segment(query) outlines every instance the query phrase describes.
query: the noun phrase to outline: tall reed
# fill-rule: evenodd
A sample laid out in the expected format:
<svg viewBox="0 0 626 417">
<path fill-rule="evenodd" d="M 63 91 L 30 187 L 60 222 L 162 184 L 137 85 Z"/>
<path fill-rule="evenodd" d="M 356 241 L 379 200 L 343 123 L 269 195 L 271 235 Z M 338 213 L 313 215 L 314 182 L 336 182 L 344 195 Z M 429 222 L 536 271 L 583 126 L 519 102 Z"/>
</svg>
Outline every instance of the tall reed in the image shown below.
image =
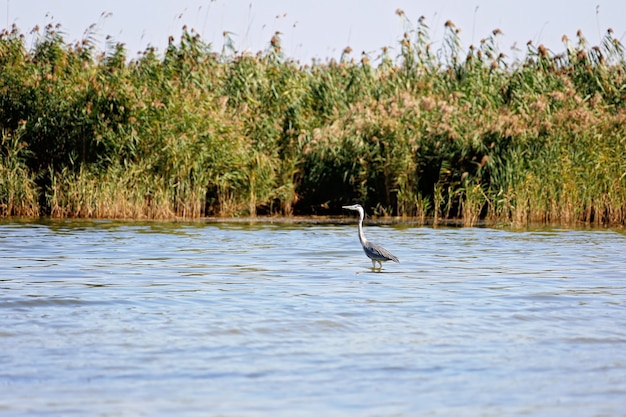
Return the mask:
<svg viewBox="0 0 626 417">
<path fill-rule="evenodd" d="M 123 45 L 109 42 L 105 51 L 97 51 L 92 33 L 76 44 L 67 44 L 59 24 L 32 31 L 32 46 L 26 47 L 26 39 L 16 26 L 0 34 L 0 127 L 4 130 L 0 156 L 0 214 L 4 216 L 48 214 L 54 216 L 156 218 L 339 212 L 340 205 L 357 199 L 374 214 L 406 216 L 437 222 L 456 219 L 469 226 L 482 221 L 527 224 L 533 222 L 605 225 L 626 223 L 625 63 L 623 46 L 610 29 L 598 46 L 591 47 L 580 32 L 573 41 L 564 37 L 564 53 L 556 54 L 529 42 L 525 57 L 512 63 L 499 49 L 502 33 L 498 28 L 465 50 L 454 22 L 446 22 L 439 51 L 434 49 L 424 17 L 414 23 L 401 11 L 396 11 L 405 28 L 397 49 L 383 48 L 379 57 L 364 54 L 358 57 L 347 47 L 339 58 L 303 65 L 284 56 L 280 32 L 272 36 L 265 51 L 239 54 L 227 33 L 220 53 L 187 28 L 160 54 L 150 47 L 131 60 Z"/>
<path fill-rule="evenodd" d="M 24 161 L 28 154 L 25 143 L 21 140 L 22 129 L 19 129 L 12 133 L 2 132 L 1 137 L 1 148 L 3 152 L 0 153 L 0 216 L 37 216 L 39 212 L 38 191 L 35 182 L 34 176 L 26 165 Z"/>
</svg>

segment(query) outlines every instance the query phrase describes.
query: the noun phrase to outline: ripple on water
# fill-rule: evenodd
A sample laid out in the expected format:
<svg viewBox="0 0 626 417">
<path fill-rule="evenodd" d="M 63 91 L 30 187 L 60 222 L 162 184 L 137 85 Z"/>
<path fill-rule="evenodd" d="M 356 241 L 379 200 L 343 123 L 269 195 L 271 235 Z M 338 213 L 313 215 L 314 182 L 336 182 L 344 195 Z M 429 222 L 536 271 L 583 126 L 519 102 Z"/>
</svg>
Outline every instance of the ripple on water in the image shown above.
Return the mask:
<svg viewBox="0 0 626 417">
<path fill-rule="evenodd" d="M 121 415 L 129 412 L 148 415 L 417 415 L 620 415 L 626 390 L 626 282 L 626 236 L 608 231 L 512 231 L 481 228 L 463 229 L 368 226 L 368 237 L 385 245 L 401 259 L 401 264 L 385 264 L 382 273 L 373 273 L 359 245 L 354 225 L 278 225 L 93 222 L 52 222 L 48 224 L 0 224 L 0 316 L 0 351 L 2 356 L 0 409 L 16 415 Z"/>
</svg>

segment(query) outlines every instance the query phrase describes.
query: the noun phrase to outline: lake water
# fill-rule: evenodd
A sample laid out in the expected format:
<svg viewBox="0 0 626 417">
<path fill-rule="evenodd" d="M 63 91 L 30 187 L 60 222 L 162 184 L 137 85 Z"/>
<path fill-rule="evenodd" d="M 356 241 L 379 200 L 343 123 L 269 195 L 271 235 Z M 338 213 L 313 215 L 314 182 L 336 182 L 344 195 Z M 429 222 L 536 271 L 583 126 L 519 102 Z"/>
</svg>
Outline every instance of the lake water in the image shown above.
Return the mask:
<svg viewBox="0 0 626 417">
<path fill-rule="evenodd" d="M 626 416 L 626 234 L 608 230 L 512 230 L 492 228 L 441 228 L 396 226 L 366 226 L 367 237 L 391 250 L 402 262 L 385 264 L 381 273 L 373 272 L 358 243 L 356 224 L 155 223 L 58 221 L 28 223 L 0 222 L 0 415 L 5 416 L 449 416 Z"/>
</svg>

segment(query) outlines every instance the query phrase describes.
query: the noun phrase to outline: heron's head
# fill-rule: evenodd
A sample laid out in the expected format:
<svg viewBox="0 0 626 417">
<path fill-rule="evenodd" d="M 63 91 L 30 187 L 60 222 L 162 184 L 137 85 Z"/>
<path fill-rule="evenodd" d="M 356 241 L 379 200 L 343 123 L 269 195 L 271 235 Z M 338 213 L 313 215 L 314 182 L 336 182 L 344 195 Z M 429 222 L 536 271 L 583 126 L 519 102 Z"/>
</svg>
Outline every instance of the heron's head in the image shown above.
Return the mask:
<svg viewBox="0 0 626 417">
<path fill-rule="evenodd" d="M 358 211 L 360 213 L 364 213 L 364 211 L 363 207 L 359 204 L 353 204 L 355 205 L 343 206 L 342 207 L 342 208 L 350 210 Z"/>
</svg>

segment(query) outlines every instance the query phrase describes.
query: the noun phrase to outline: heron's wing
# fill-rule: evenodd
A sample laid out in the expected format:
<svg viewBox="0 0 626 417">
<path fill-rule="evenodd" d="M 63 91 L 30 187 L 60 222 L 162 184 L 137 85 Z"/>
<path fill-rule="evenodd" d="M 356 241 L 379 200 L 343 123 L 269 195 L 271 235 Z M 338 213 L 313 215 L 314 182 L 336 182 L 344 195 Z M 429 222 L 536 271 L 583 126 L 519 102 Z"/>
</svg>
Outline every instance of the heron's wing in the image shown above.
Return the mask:
<svg viewBox="0 0 626 417">
<path fill-rule="evenodd" d="M 377 244 L 368 241 L 363 247 L 366 252 L 371 255 L 372 259 L 381 260 L 390 260 L 395 262 L 399 262 L 399 259 L 389 251 L 383 247 Z"/>
</svg>

